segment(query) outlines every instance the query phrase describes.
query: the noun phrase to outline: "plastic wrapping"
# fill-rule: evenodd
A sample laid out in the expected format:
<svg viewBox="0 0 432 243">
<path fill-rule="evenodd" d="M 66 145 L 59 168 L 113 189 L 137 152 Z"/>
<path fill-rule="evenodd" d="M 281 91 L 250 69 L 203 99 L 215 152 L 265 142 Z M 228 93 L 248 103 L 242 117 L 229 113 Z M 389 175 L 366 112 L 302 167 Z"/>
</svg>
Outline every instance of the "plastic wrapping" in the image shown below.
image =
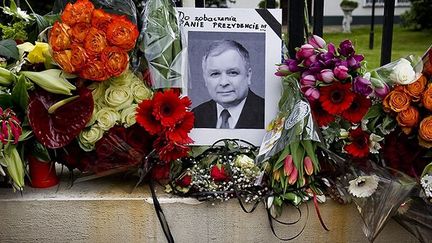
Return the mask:
<svg viewBox="0 0 432 243">
<path fill-rule="evenodd" d="M 162 88 L 167 88 L 171 87 L 176 88 L 182 87 L 182 54 L 183 56 L 181 37 L 177 17 L 177 13 L 175 9 L 172 0 L 149 0 L 146 4 L 142 33 L 143 37 L 142 43 L 140 45 L 140 49 L 145 55 L 151 75 L 153 84 L 153 88 L 157 89 Z"/>
<path fill-rule="evenodd" d="M 397 213 L 393 218 L 408 231 L 416 237 L 420 242 L 424 243 L 429 242 L 432 238 L 432 203 L 420 196 L 421 187 L 416 187 L 411 194 L 411 195 L 399 208 Z"/>
<path fill-rule="evenodd" d="M 271 129 L 266 133 L 257 158 L 258 163 L 260 164 L 269 159 L 283 150 L 291 143 L 307 140 L 318 142 L 321 142 L 317 126 L 315 124 L 311 112 L 311 108 L 308 102 L 303 97 L 300 91 L 299 82 L 295 76 L 291 75 L 284 78 L 283 85 L 283 93 L 280 101 L 279 102 L 279 112 L 275 119 L 271 123 Z"/>
<path fill-rule="evenodd" d="M 370 242 L 373 242 L 391 217 L 395 215 L 398 208 L 403 203 L 410 192 L 415 185 L 415 181 L 404 174 L 393 170 L 387 170 L 372 163 L 372 167 L 367 170 L 356 170 L 357 177 L 354 177 L 349 184 L 349 191 L 353 196 L 352 198 L 356 205 L 364 224 L 362 228 L 366 236 Z"/>
</svg>

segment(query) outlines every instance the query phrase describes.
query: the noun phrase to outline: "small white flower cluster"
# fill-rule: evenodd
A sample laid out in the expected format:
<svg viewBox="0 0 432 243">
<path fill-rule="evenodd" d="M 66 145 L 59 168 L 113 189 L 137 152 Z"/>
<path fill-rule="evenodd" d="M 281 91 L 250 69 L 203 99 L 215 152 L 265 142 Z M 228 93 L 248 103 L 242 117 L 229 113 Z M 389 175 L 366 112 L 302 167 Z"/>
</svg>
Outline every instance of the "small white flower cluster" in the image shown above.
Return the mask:
<svg viewBox="0 0 432 243">
<path fill-rule="evenodd" d="M 241 196 L 246 203 L 253 202 L 261 199 L 268 189 L 256 185 L 255 183 L 261 172 L 259 168 L 254 164 L 254 160 L 245 154 L 241 154 L 239 155 L 222 155 L 218 156 L 215 162 L 223 166 L 228 177 L 227 181 L 222 181 L 218 182 L 214 180 L 211 175 L 211 165 L 202 161 L 195 161 L 193 166 L 189 171 L 192 177 L 191 188 L 194 188 L 205 195 L 207 200 L 217 199 L 216 200 L 226 201 L 237 196 Z"/>
<path fill-rule="evenodd" d="M 421 178 L 421 184 L 425 193 L 428 198 L 432 198 L 432 175 L 428 174 L 427 174 Z"/>
<path fill-rule="evenodd" d="M 78 139 L 80 147 L 86 151 L 92 151 L 95 147 L 95 143 L 102 138 L 104 132 L 107 131 L 116 125 L 122 125 L 126 128 L 136 124 L 135 116 L 138 103 L 145 99 L 149 99 L 152 95 L 152 91 L 146 87 L 143 81 L 135 75 L 132 71 L 128 70 L 123 74 L 104 82 L 94 83 L 89 87 L 93 89 L 92 93 L 94 101 L 94 109 L 92 117 L 87 126 L 79 135 Z"/>
</svg>

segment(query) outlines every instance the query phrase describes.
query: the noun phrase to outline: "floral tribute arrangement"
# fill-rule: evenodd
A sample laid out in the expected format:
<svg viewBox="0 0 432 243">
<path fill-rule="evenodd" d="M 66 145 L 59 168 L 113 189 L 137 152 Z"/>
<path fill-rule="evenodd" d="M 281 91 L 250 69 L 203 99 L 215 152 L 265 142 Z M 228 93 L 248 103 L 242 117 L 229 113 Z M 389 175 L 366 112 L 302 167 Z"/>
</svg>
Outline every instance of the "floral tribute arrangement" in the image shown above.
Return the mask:
<svg viewBox="0 0 432 243">
<path fill-rule="evenodd" d="M 165 0 L 149 0 L 144 15 L 139 19 L 133 0 L 123 1 L 125 7 L 99 0 L 80 0 L 68 2 L 58 15 L 45 16 L 25 13 L 11 0 L 9 5 L 1 8 L 10 18 L 8 24 L 1 24 L 2 37 L 0 47 L 0 182 L 8 182 L 16 190 L 24 190 L 26 174 L 30 174 L 29 185 L 55 186 L 59 179 L 45 180 L 53 167 L 48 163 L 55 161 L 91 176 L 78 178 L 83 180 L 118 172 L 131 171 L 140 179 L 149 181 L 157 213 L 168 240 L 173 241 L 153 187 L 154 181 L 166 182 L 165 191 L 181 196 L 191 196 L 203 200 L 228 200 L 236 197 L 244 211 L 252 212 L 261 201 L 266 207 L 271 228 L 276 237 L 282 240 L 294 239 L 303 232 L 304 227 L 291 238 L 282 238 L 276 234 L 272 224 L 292 225 L 277 219 L 284 206 L 291 205 L 301 212 L 300 204 L 311 199 L 323 228 L 327 230 L 319 211 L 318 202 L 325 202 L 325 193 L 344 202 L 354 201 L 360 210 L 367 238 L 372 242 L 384 226 L 389 216 L 393 216 L 420 240 L 426 243 L 431 235 L 431 223 L 432 171 L 430 162 L 432 143 L 432 50 L 428 51 L 422 59 L 403 58 L 367 73 L 363 56 L 357 53 L 352 42 L 346 39 L 337 46 L 317 36 L 310 37 L 307 43 L 298 48 L 296 55 L 279 64 L 276 75 L 282 77 L 283 94 L 279 104 L 279 112 L 269 125 L 263 143 L 259 148 L 241 140 L 223 139 L 208 147 L 192 147 L 193 142 L 189 135 L 194 123 L 194 115 L 190 108 L 192 101 L 181 93 L 182 45 L 173 3 Z M 48 165 L 44 175 L 37 175 L 35 161 Z M 249 211 L 245 203 L 253 203 Z"/>
</svg>

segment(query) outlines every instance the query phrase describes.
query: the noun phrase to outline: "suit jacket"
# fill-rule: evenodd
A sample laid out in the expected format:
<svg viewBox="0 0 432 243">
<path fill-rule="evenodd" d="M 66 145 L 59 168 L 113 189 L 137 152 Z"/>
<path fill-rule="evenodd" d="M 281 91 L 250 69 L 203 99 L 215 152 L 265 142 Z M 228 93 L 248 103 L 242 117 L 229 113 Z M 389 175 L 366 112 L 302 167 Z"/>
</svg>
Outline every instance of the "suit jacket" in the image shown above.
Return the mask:
<svg viewBox="0 0 432 243">
<path fill-rule="evenodd" d="M 245 103 L 235 128 L 244 129 L 264 129 L 264 99 L 256 94 L 249 90 Z M 217 113 L 216 102 L 213 100 L 211 100 L 201 104 L 193 109 L 195 116 L 195 121 L 194 128 L 216 128 L 217 120 Z"/>
</svg>

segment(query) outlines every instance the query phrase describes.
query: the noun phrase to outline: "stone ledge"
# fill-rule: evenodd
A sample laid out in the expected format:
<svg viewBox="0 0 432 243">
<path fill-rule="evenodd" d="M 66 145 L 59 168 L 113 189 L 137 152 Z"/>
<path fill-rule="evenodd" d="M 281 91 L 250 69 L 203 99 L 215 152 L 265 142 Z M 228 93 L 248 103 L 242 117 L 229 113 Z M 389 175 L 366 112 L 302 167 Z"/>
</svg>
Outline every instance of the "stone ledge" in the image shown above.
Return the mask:
<svg viewBox="0 0 432 243">
<path fill-rule="evenodd" d="M 154 210 L 150 192 L 147 185 L 141 186 L 134 190 L 135 180 L 112 176 L 91 181 L 78 183 L 69 189 L 64 181 L 56 193 L 57 187 L 42 190 L 27 187 L 22 196 L 18 193 L 14 193 L 9 189 L 0 189 L 0 230 L 0 242 L 32 242 L 36 241 L 51 242 L 166 242 Z M 280 242 L 273 236 L 269 226 L 265 209 L 262 203 L 254 213 L 247 214 L 242 211 L 236 200 L 220 203 L 200 202 L 191 198 L 180 198 L 163 193 L 162 188 L 158 188 L 158 196 L 176 242 Z M 340 205 L 330 201 L 320 207 L 323 218 L 331 231 L 327 232 L 323 230 L 317 218 L 312 204 L 309 205 L 309 218 L 304 233 L 292 242 L 368 242 L 361 231 L 361 220 L 354 205 Z M 418 242 L 411 235 L 395 222 L 391 220 L 375 242 Z M 300 224 L 289 227 L 275 227 L 280 235 L 286 237 L 296 234 L 306 220 L 304 216 Z M 304 215 L 307 207 L 303 206 Z M 296 212 L 291 209 L 292 215 Z"/>
</svg>

